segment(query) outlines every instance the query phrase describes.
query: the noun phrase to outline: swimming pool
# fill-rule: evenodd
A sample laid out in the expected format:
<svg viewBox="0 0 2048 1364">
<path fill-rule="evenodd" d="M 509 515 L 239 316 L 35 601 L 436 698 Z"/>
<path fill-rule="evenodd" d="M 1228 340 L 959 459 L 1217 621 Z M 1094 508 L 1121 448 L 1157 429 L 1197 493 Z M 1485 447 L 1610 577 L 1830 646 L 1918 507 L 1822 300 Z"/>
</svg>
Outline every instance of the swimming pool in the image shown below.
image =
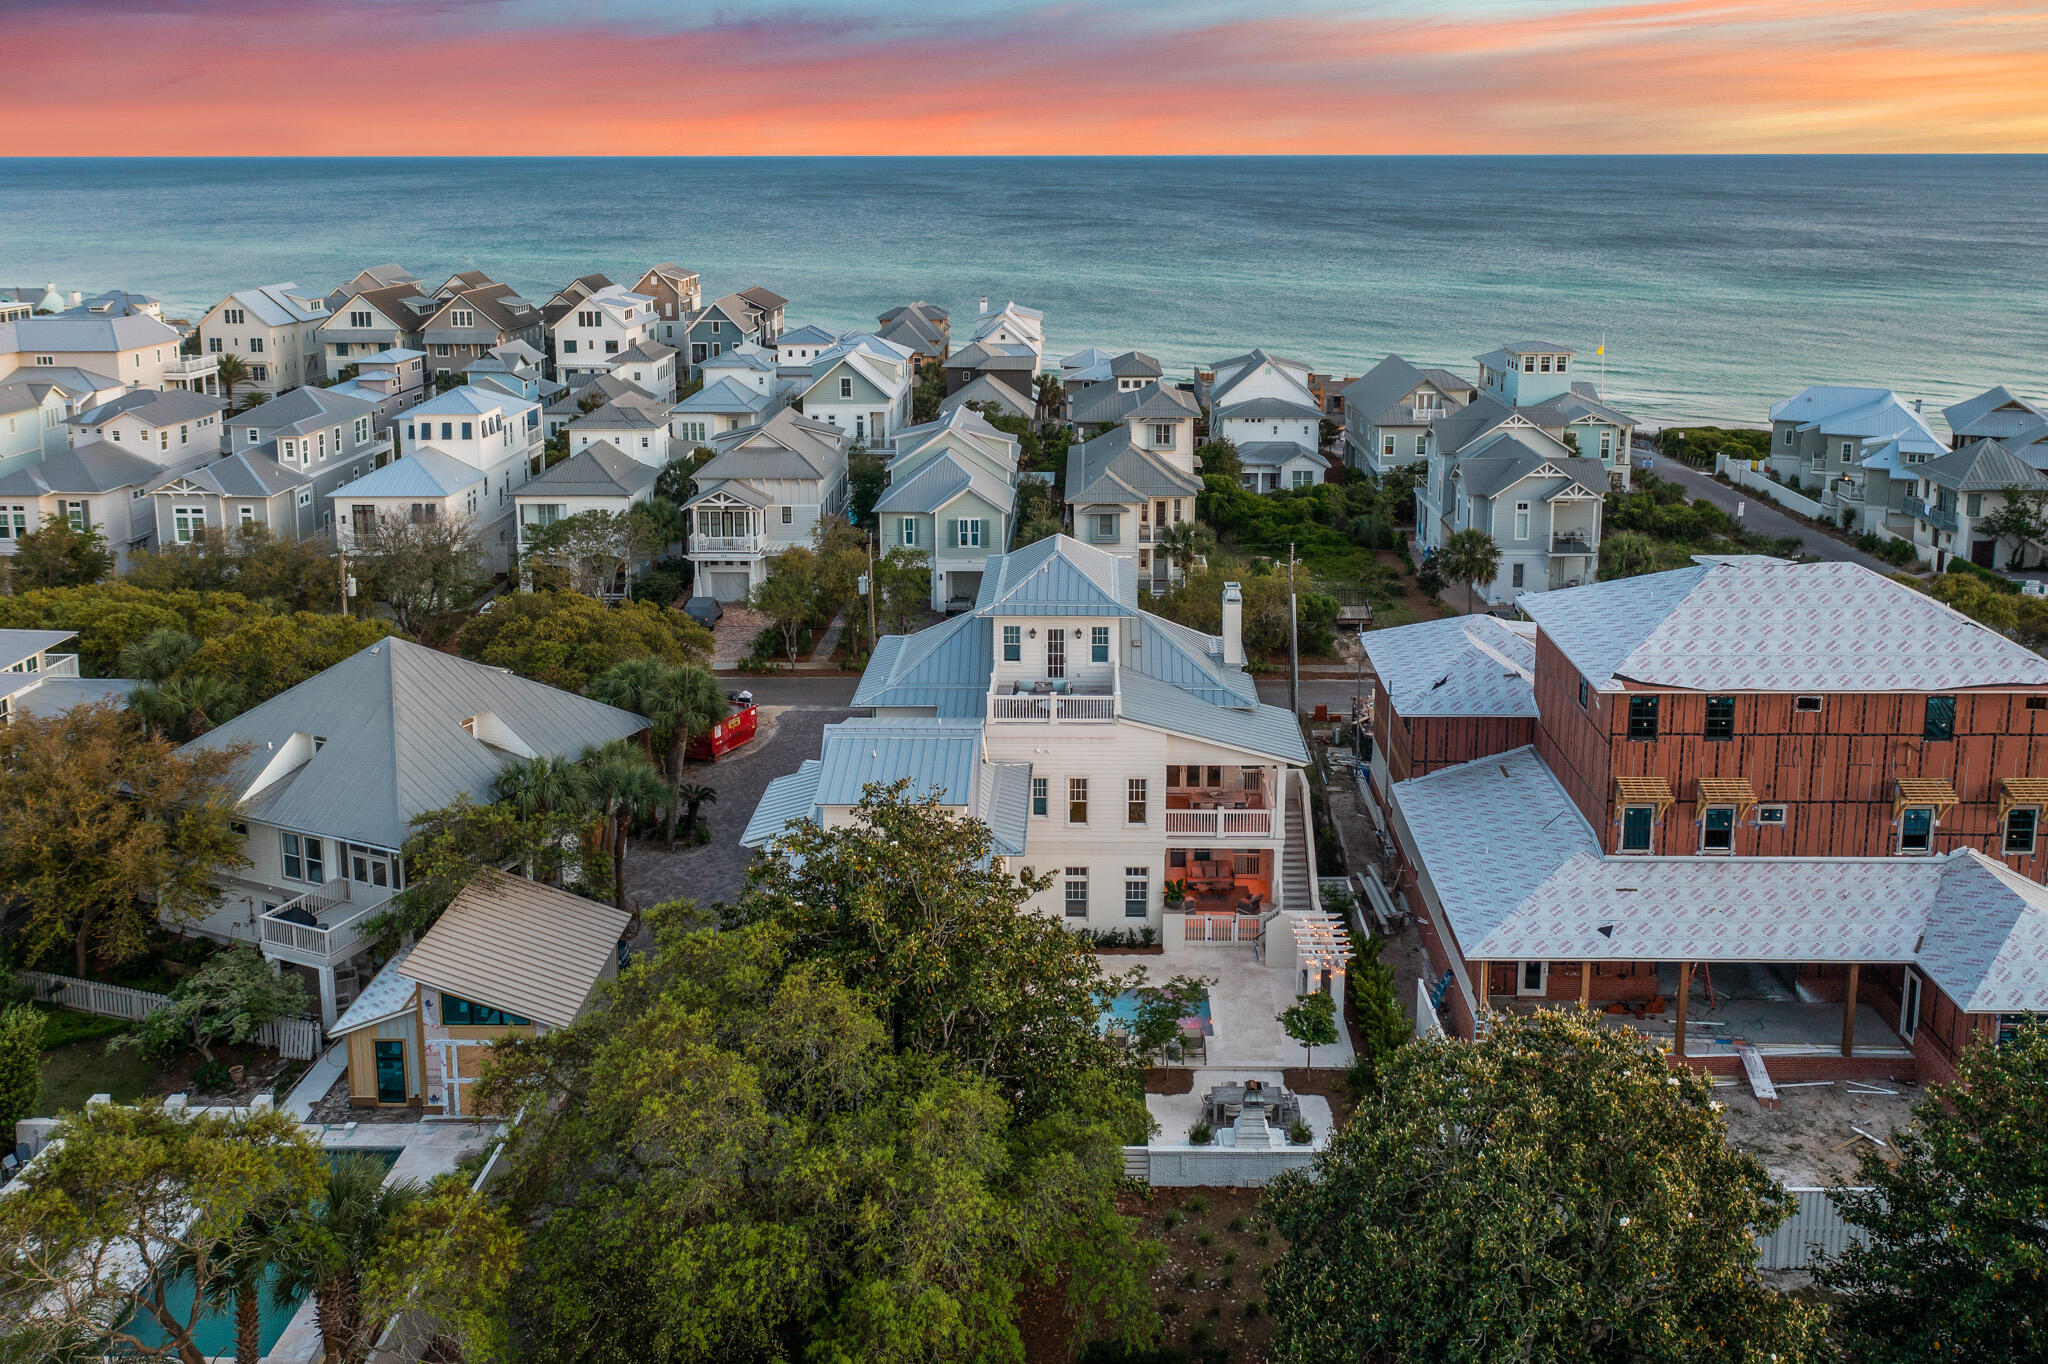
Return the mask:
<svg viewBox="0 0 2048 1364">
<path fill-rule="evenodd" d="M 233 1357 L 236 1347 L 234 1314 L 232 1309 L 205 1313 L 196 1321 L 192 1334 L 194 1344 L 203 1355 Z M 259 1302 L 260 1331 L 259 1348 L 266 1354 L 273 1348 L 296 1313 L 300 1300 L 282 1304 L 274 1302 L 269 1289 L 273 1273 L 267 1274 Z M 140 1314 L 120 1328 L 147 1347 L 154 1348 L 170 1343 L 155 1317 Z M 192 1307 L 194 1287 L 189 1277 L 182 1277 L 165 1290 L 165 1302 L 174 1320 L 185 1321 Z M 330 1161 L 344 1155 L 364 1155 L 378 1160 L 387 1171 L 394 1164 L 404 1148 L 327 1148 Z"/>
<path fill-rule="evenodd" d="M 1128 989 L 1106 1002 L 1099 1019 L 1099 1026 L 1106 1031 L 1113 1020 L 1119 1021 L 1127 1027 L 1135 1024 L 1138 1012 L 1138 991 Z M 1193 1015 L 1202 1020 L 1204 1034 L 1213 1035 L 1209 995 L 1204 991 L 1196 1004 Z"/>
</svg>

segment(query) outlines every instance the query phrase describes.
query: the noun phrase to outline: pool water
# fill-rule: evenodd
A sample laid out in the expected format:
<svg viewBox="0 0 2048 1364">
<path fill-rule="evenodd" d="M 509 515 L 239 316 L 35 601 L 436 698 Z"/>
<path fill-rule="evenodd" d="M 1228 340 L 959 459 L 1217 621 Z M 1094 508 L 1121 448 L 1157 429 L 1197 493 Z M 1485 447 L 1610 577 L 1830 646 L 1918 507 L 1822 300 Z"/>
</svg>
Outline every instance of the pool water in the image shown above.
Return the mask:
<svg viewBox="0 0 2048 1364">
<path fill-rule="evenodd" d="M 203 1313 L 192 1330 L 193 1342 L 202 1355 L 233 1357 L 236 1347 L 235 1318 L 231 1307 L 223 1311 Z M 283 1305 L 273 1301 L 269 1286 L 275 1274 L 266 1274 L 264 1286 L 259 1298 L 260 1350 L 267 1354 L 283 1334 L 298 1309 L 299 1299 Z M 150 1349 L 168 1344 L 170 1339 L 153 1316 L 139 1314 L 121 1328 Z M 185 1321 L 192 1307 L 194 1287 L 189 1277 L 182 1277 L 165 1291 L 165 1301 L 174 1320 Z M 353 1154 L 373 1157 L 389 1170 L 404 1148 L 328 1148 L 329 1159 Z"/>
<path fill-rule="evenodd" d="M 1099 1025 L 1106 1030 L 1112 1020 L 1119 1020 L 1127 1026 L 1134 1025 L 1138 1014 L 1138 995 L 1135 989 L 1121 993 L 1107 1002 L 1100 1016 Z M 1205 1034 L 1212 1032 L 1209 996 L 1205 990 L 1195 1006 L 1194 1015 L 1203 1021 Z"/>
</svg>

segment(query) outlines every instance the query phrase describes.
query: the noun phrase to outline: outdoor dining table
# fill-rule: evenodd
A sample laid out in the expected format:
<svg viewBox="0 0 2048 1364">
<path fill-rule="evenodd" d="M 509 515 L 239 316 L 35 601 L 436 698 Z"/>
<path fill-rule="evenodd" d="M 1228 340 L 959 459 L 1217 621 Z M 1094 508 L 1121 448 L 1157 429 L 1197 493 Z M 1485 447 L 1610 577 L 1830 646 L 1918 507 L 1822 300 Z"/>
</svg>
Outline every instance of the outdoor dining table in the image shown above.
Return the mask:
<svg viewBox="0 0 2048 1364">
<path fill-rule="evenodd" d="M 1250 1101 L 1262 1104 L 1266 1110 L 1267 1120 L 1270 1126 L 1285 1128 L 1300 1118 L 1300 1105 L 1298 1096 L 1278 1086 L 1268 1085 L 1254 1092 L 1242 1084 L 1213 1086 L 1203 1099 L 1203 1120 L 1214 1126 L 1226 1126 L 1230 1124 L 1229 1108 L 1235 1106 L 1242 1110 L 1249 1094 Z"/>
</svg>

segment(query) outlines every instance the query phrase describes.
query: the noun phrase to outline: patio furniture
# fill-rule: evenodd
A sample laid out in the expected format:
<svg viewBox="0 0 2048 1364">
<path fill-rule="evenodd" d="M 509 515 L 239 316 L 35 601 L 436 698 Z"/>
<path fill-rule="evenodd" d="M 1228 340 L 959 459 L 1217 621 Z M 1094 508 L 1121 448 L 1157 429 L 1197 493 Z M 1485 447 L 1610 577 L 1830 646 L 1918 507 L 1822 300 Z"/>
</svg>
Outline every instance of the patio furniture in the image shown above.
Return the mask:
<svg viewBox="0 0 2048 1364">
<path fill-rule="evenodd" d="M 1071 689 L 1069 680 L 1064 678 L 1051 679 L 1049 686 L 1055 695 L 1068 695 Z"/>
</svg>

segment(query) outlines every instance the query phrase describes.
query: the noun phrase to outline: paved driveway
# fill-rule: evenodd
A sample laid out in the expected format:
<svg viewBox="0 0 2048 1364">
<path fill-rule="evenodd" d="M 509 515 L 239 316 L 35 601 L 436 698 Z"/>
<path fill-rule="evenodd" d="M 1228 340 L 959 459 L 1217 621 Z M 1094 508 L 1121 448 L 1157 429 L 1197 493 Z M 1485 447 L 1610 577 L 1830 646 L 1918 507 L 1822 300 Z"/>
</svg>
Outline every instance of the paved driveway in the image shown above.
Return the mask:
<svg viewBox="0 0 2048 1364">
<path fill-rule="evenodd" d="M 817 706 L 763 706 L 759 733 L 746 749 L 710 766 L 693 766 L 691 780 L 712 786 L 719 793 L 716 802 L 705 806 L 713 839 L 708 845 L 668 852 L 661 840 L 637 841 L 630 847 L 626 879 L 629 895 L 641 906 L 686 897 L 706 904 L 733 901 L 739 894 L 752 853 L 737 842 L 769 781 L 796 770 L 804 760 L 818 757 L 823 727 L 850 716 L 846 709 Z"/>
<path fill-rule="evenodd" d="M 1708 502 L 1733 515 L 1741 505 L 1741 524 L 1749 531 L 1770 537 L 1797 536 L 1806 554 L 1818 560 L 1855 563 L 1888 576 L 1902 570 L 1785 514 L 1760 496 L 1725 485 L 1709 475 L 1677 461 L 1659 457 L 1655 462 L 1654 476 L 1680 485 L 1689 499 Z"/>
</svg>

